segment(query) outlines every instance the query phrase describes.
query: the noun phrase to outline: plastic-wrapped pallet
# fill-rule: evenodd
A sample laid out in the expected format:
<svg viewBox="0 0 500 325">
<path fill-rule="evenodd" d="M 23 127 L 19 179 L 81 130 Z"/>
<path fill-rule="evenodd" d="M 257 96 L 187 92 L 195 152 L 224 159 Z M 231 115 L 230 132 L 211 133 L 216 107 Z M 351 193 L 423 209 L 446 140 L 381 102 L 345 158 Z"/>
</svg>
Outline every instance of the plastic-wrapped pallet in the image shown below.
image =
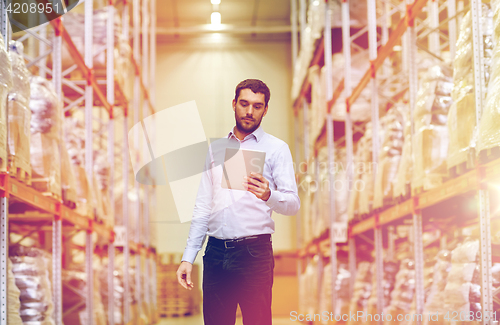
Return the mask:
<svg viewBox="0 0 500 325">
<path fill-rule="evenodd" d="M 473 59 L 472 36 L 472 16 L 469 10 L 462 20 L 459 35 L 457 42 L 457 48 L 454 63 L 454 74 L 453 76 L 454 86 L 452 94 L 453 103 L 449 110 L 448 119 L 448 125 L 450 140 L 447 161 L 448 169 L 464 162 L 470 162 L 474 161 L 474 157 L 470 149 L 475 147 L 474 131 L 476 127 L 476 113 L 474 92 Z M 484 60 L 486 79 L 485 87 L 488 86 L 492 53 L 493 49 L 493 13 L 488 4 L 482 3 L 482 9 L 483 13 L 481 17 L 482 23 L 484 55 Z"/>
<path fill-rule="evenodd" d="M 123 278 L 122 273 L 123 267 L 121 268 L 115 265 L 115 270 L 113 275 L 113 279 L 114 313 L 114 320 L 116 325 L 123 323 L 123 311 L 124 289 Z M 108 315 L 108 303 L 109 299 L 108 290 L 108 272 L 107 265 L 104 265 L 101 269 L 99 273 L 100 289 L 101 297 L 104 308 L 105 314 Z"/>
<path fill-rule="evenodd" d="M 8 283 L 7 308 L 7 318 L 9 321 L 9 325 L 23 325 L 23 322 L 20 316 L 20 309 L 21 305 L 20 302 L 20 291 L 16 285 L 14 275 L 12 271 L 12 262 L 7 258 L 7 279 Z"/>
<path fill-rule="evenodd" d="M 347 269 L 347 264 L 339 264 L 335 286 L 335 291 L 337 297 L 335 307 L 336 309 L 332 312 L 337 315 L 349 314 L 349 289 L 350 273 Z M 330 262 L 324 268 L 320 295 L 319 310 L 320 312 L 332 310 L 332 267 Z M 328 324 L 329 322 L 322 320 L 321 324 Z M 346 323 L 341 321 L 336 323 Z"/>
<path fill-rule="evenodd" d="M 394 289 L 392 292 L 389 306 L 384 310 L 384 314 L 391 314 L 391 321 L 385 318 L 384 324 L 388 324 L 392 323 L 401 325 L 402 321 L 397 319 L 398 314 L 408 314 L 411 309 L 412 302 L 414 297 L 415 287 L 415 262 L 411 259 L 406 259 L 402 261 L 401 266 L 397 274 Z"/>
<path fill-rule="evenodd" d="M 500 146 L 500 134 L 498 131 L 498 125 L 500 118 L 500 33 L 500 22 L 499 18 L 500 10 L 500 2 L 497 0 L 491 1 L 493 13 L 493 44 L 495 44 L 492 57 L 491 72 L 486 99 L 479 125 L 476 155 L 486 150 Z"/>
<path fill-rule="evenodd" d="M 316 65 L 309 68 L 308 75 L 308 79 L 311 85 L 311 102 L 309 106 L 309 114 L 308 118 L 309 126 L 309 147 L 313 148 L 323 125 L 325 116 L 326 108 L 325 98 L 326 98 L 321 80 L 321 70 L 319 66 Z"/>
<path fill-rule="evenodd" d="M 395 286 L 396 280 L 396 275 L 399 270 L 399 263 L 392 261 L 385 260 L 383 264 L 383 290 L 384 304 L 383 309 L 385 309 L 390 305 L 391 301 L 391 294 Z M 371 315 L 373 317 L 367 316 L 365 323 L 375 325 L 379 323 L 373 318 L 377 313 L 377 305 L 378 301 L 377 292 L 376 269 L 376 265 L 374 263 L 372 266 L 372 281 L 373 285 L 372 290 L 370 297 L 368 301 L 368 305 L 367 309 L 368 311 L 367 315 Z"/>
<path fill-rule="evenodd" d="M 71 208 L 75 208 L 78 200 L 77 191 L 77 185 L 75 175 L 72 169 L 67 147 L 65 142 L 61 142 L 61 177 L 62 197 L 64 204 Z"/>
<path fill-rule="evenodd" d="M 307 265 L 304 272 L 301 276 L 302 281 L 299 295 L 300 295 L 299 299 L 302 303 L 302 309 L 305 314 L 311 314 L 318 313 L 319 304 L 318 297 L 319 290 L 318 268 L 319 256 L 315 255 Z"/>
<path fill-rule="evenodd" d="M 30 92 L 30 73 L 26 67 L 23 56 L 23 52 L 24 48 L 22 43 L 11 40 L 9 53 L 12 66 L 12 75 L 13 85 L 8 95 L 8 123 L 9 167 L 12 172 L 24 181 L 29 183 L 31 173 L 30 160 L 30 128 L 31 112 L 29 108 Z"/>
<path fill-rule="evenodd" d="M 412 185 L 412 191 L 416 191 L 420 189 L 427 190 L 434 188 L 442 183 L 442 178 L 448 174 L 446 162 L 448 150 L 448 138 L 447 117 L 449 108 L 452 102 L 451 97 L 451 91 L 453 87 L 451 76 L 451 72 L 446 66 L 435 65 L 428 70 L 423 77 L 417 96 L 416 106 L 413 115 L 415 131 L 412 148 L 414 160 Z"/>
<path fill-rule="evenodd" d="M 353 157 L 354 168 L 353 169 L 353 183 L 352 190 L 349 197 L 348 208 L 348 217 L 349 223 L 353 222 L 358 221 L 357 217 L 359 214 L 359 204 L 360 192 L 364 189 L 364 185 L 362 180 L 362 176 L 365 171 L 364 155 L 366 150 L 370 149 L 366 148 L 367 144 L 366 138 L 363 136 L 358 142 L 355 146 L 355 153 Z M 371 128 L 371 122 L 367 122 L 367 128 Z"/>
<path fill-rule="evenodd" d="M 404 114 L 403 145 L 401 153 L 401 157 L 396 176 L 396 179 L 394 183 L 393 198 L 398 198 L 400 197 L 407 198 L 411 195 L 410 186 L 413 172 L 412 149 L 411 123 L 410 113 L 408 109 Z"/>
<path fill-rule="evenodd" d="M 445 312 L 445 307 L 443 303 L 444 299 L 444 291 L 446 286 L 447 276 L 450 271 L 451 267 L 451 253 L 447 250 L 443 250 L 438 253 L 436 258 L 436 262 L 434 268 L 433 276 L 433 280 L 428 293 L 425 304 L 423 318 L 426 323 L 429 319 L 429 315 L 438 313 L 439 317 L 444 317 Z"/>
<path fill-rule="evenodd" d="M 354 286 L 354 291 L 350 302 L 349 309 L 349 314 L 357 314 L 357 311 L 367 313 L 368 301 L 371 295 L 372 289 L 372 264 L 368 262 L 360 262 L 358 265 Z M 349 320 L 347 324 L 352 325 L 357 324 L 357 322 Z"/>
<path fill-rule="evenodd" d="M 364 188 L 359 192 L 359 209 L 358 211 L 360 215 L 364 215 L 370 213 L 373 207 L 374 191 L 374 175 L 377 171 L 377 164 L 373 164 L 373 158 L 372 154 L 373 150 L 372 138 L 373 136 L 371 123 L 368 124 L 364 135 L 365 141 L 365 149 L 362 161 L 364 165 L 364 170 L 361 176 L 362 183 Z M 383 116 L 379 121 L 379 131 L 378 135 L 379 139 L 379 143 L 382 143 L 386 130 L 387 116 Z"/>
<path fill-rule="evenodd" d="M 7 169 L 8 158 L 7 155 L 7 131 L 6 120 L 7 122 L 6 113 L 6 100 L 9 92 L 13 86 L 11 61 L 10 60 L 9 55 L 5 48 L 5 44 L 2 36 L 0 34 L 0 171 L 6 171 Z"/>
<path fill-rule="evenodd" d="M 53 307 L 51 283 L 51 269 L 50 271 L 51 258 L 49 254 L 37 248 L 18 246 L 10 249 L 10 258 L 12 262 L 12 269 L 15 279 L 15 283 L 20 291 L 20 315 L 24 324 L 35 325 L 54 325 L 53 312 Z"/>
<path fill-rule="evenodd" d="M 59 147 L 60 147 L 61 105 L 51 81 L 39 76 L 35 76 L 30 79 L 31 91 L 31 95 L 29 106 L 32 114 L 31 121 L 31 138 L 30 153 L 33 177 L 33 187 L 42 192 L 49 192 L 59 198 L 62 198 L 61 185 L 61 165 Z"/>
<path fill-rule="evenodd" d="M 385 206 L 387 201 L 393 198 L 395 183 L 402 152 L 404 140 L 403 137 L 403 126 L 404 124 L 403 117 L 405 106 L 403 105 L 396 105 L 390 109 L 385 117 L 386 119 L 386 129 L 382 143 L 377 170 L 374 195 L 373 203 L 373 207 L 377 208 Z"/>
<path fill-rule="evenodd" d="M 77 118 L 65 118 L 64 123 L 64 139 L 67 148 L 72 170 L 75 176 L 77 193 L 76 211 L 82 215 L 92 215 L 92 204 L 91 185 L 88 180 L 84 166 L 85 148 L 85 130 L 82 123 Z"/>
<path fill-rule="evenodd" d="M 477 273 L 476 268 L 478 265 L 479 241 L 475 239 L 467 239 L 453 250 L 451 256 L 451 268 L 448 274 L 445 287 L 443 293 L 444 308 L 443 312 L 451 311 L 468 315 L 470 311 L 480 310 L 480 293 L 480 287 L 477 283 Z M 450 318 L 454 318 L 452 314 Z"/>
<path fill-rule="evenodd" d="M 109 179 L 110 167 L 106 156 L 100 151 L 94 151 L 94 174 L 96 178 L 97 182 L 97 188 L 100 195 L 103 216 L 105 216 L 106 223 L 111 226 L 114 226 L 114 216 L 111 216 L 110 206 L 111 207 L 109 192 Z"/>
</svg>

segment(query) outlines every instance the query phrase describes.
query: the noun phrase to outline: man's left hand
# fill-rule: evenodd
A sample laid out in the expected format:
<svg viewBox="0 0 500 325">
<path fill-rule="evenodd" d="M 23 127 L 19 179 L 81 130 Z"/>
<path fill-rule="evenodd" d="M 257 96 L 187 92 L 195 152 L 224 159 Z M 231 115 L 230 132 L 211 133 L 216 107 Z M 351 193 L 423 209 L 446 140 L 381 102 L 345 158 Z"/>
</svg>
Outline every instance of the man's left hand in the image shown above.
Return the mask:
<svg viewBox="0 0 500 325">
<path fill-rule="evenodd" d="M 271 193 L 269 186 L 269 181 L 260 174 L 251 172 L 250 177 L 244 177 L 244 180 L 243 184 L 246 189 L 250 192 L 254 194 L 257 198 L 261 199 L 266 202 L 270 197 Z"/>
</svg>

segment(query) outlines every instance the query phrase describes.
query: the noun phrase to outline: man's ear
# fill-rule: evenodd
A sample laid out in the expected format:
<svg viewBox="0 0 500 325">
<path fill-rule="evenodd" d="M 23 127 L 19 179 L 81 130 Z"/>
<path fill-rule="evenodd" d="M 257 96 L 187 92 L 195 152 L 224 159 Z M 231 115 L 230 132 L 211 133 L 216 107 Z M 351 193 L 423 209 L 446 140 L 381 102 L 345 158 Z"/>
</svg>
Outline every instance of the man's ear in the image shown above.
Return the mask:
<svg viewBox="0 0 500 325">
<path fill-rule="evenodd" d="M 268 105 L 266 105 L 264 112 L 262 116 L 263 118 L 267 113 L 268 109 Z"/>
<path fill-rule="evenodd" d="M 236 101 L 234 98 L 232 102 L 233 111 L 235 112 L 236 102 Z"/>
</svg>

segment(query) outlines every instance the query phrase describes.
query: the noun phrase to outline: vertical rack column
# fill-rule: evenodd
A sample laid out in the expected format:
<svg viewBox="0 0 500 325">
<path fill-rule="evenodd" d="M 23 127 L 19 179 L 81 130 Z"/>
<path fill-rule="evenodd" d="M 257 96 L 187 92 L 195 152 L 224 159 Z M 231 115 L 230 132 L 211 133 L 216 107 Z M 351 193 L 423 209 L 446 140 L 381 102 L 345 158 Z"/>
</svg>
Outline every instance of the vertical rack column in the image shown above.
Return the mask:
<svg viewBox="0 0 500 325">
<path fill-rule="evenodd" d="M 107 100 L 110 106 L 108 126 L 108 142 L 107 147 L 110 172 L 109 187 L 110 210 L 109 214 L 111 218 L 115 218 L 114 203 L 114 184 L 115 162 L 114 125 L 114 106 L 115 102 L 114 75 L 114 37 L 115 32 L 114 27 L 115 13 L 115 9 L 113 4 L 113 0 L 109 0 L 108 8 L 107 31 L 106 48 L 107 46 L 106 71 L 106 90 Z M 114 233 L 112 233 L 110 242 L 108 244 L 108 268 L 107 272 L 108 282 L 108 324 L 115 325 L 114 314 L 114 260 L 115 256 L 114 237 Z"/>
<path fill-rule="evenodd" d="M 89 75 L 86 76 L 87 84 L 85 88 L 85 168 L 90 184 L 92 184 L 93 176 L 93 89 L 90 82 L 93 70 L 93 1 L 85 1 L 84 43 L 85 47 L 84 54 L 85 65 L 89 68 Z M 89 226 L 86 233 L 86 249 L 85 260 L 87 281 L 86 304 L 86 312 L 89 325 L 93 323 L 93 270 L 92 263 L 93 255 L 92 224 L 94 215 L 90 215 Z"/>
<path fill-rule="evenodd" d="M 376 78 L 376 71 L 374 63 L 377 57 L 377 30 L 376 7 L 376 0 L 367 0 L 368 39 L 369 47 L 369 54 L 371 74 L 371 85 L 372 137 L 372 166 L 376 166 L 374 170 L 372 170 L 373 176 L 373 181 L 375 184 L 377 170 L 379 147 L 379 113 L 378 88 Z M 383 279 L 383 263 L 383 249 L 382 230 L 377 221 L 378 216 L 375 216 L 376 220 L 376 223 L 374 231 L 375 247 L 377 302 L 377 313 L 381 316 L 384 306 Z"/>
<path fill-rule="evenodd" d="M 333 313 L 336 311 L 337 297 L 335 288 L 337 275 L 337 248 L 335 234 L 336 211 L 335 202 L 335 173 L 334 169 L 335 163 L 334 133 L 333 124 L 333 119 L 330 111 L 328 111 L 326 117 L 327 140 L 328 156 L 329 184 L 329 189 L 328 187 L 330 203 L 329 207 L 330 223 L 330 257 L 332 277 L 331 287 L 332 293 L 332 300 L 331 305 Z M 332 69 L 331 17 L 329 5 L 329 2 L 325 2 L 325 16 L 324 39 L 324 59 L 326 71 L 326 101 L 327 103 L 333 98 Z"/>
<path fill-rule="evenodd" d="M 130 305 L 131 301 L 130 292 L 130 279 L 129 275 L 130 263 L 130 230 L 128 204 L 129 178 L 129 170 L 130 168 L 129 163 L 130 159 L 129 155 L 128 136 L 128 107 L 126 103 L 124 109 L 123 128 L 124 149 L 122 155 L 123 193 L 122 192 L 123 225 L 125 228 L 125 237 L 123 250 L 124 258 L 123 272 L 124 290 L 124 302 L 123 306 L 124 322 L 126 325 L 130 320 Z M 123 5 L 122 14 L 122 32 L 125 40 L 129 41 L 129 4 L 126 0 Z"/>
<path fill-rule="evenodd" d="M 140 38 L 140 0 L 133 0 L 133 55 L 136 66 L 134 79 L 133 96 L 133 107 L 134 125 L 140 122 L 140 76 L 139 72 L 140 52 L 139 44 Z M 135 298 L 139 311 L 142 305 L 141 296 L 142 292 L 141 287 L 141 236 L 140 199 L 140 184 L 134 180 L 135 188 L 136 202 L 134 211 L 135 223 L 135 240 L 138 249 L 135 256 L 136 260 L 135 269 Z M 140 152 L 140 145 L 139 136 L 137 133 L 133 139 L 136 152 Z M 139 162 L 140 158 L 139 154 L 134 158 L 137 165 Z"/>
<path fill-rule="evenodd" d="M 491 237 L 489 195 L 488 189 L 484 179 L 484 166 L 478 166 L 478 179 L 479 183 L 478 194 L 480 233 L 480 263 L 481 285 L 482 325 L 492 324 L 493 308 L 492 281 L 492 275 L 491 268 L 492 264 L 491 249 Z M 485 84 L 485 78 L 483 62 L 484 51 L 483 47 L 482 14 L 482 0 L 471 0 L 473 42 L 474 83 L 476 113 L 476 125 L 479 126 L 484 106 L 484 96 L 486 91 Z"/>
<path fill-rule="evenodd" d="M 62 230 L 61 209 L 61 205 L 58 203 L 58 213 L 60 214 L 54 216 L 52 228 L 52 266 L 53 270 L 52 275 L 52 282 L 54 306 L 54 319 L 56 325 L 61 325 L 63 320 L 62 299 Z M 61 33 L 62 31 L 61 18 L 58 17 L 56 27 L 54 29 L 54 36 L 52 42 L 52 55 L 53 59 L 52 68 L 52 81 L 59 100 L 63 103 L 62 84 L 62 40 Z M 59 129 L 59 135 L 62 140 L 63 138 L 63 132 L 64 110 L 61 106 L 61 116 L 60 114 L 61 123 Z M 43 62 L 41 66 L 40 72 L 45 75 L 46 64 Z M 64 146 L 62 143 L 60 153 Z M 43 42 L 39 42 L 40 45 L 45 43 Z"/>
</svg>

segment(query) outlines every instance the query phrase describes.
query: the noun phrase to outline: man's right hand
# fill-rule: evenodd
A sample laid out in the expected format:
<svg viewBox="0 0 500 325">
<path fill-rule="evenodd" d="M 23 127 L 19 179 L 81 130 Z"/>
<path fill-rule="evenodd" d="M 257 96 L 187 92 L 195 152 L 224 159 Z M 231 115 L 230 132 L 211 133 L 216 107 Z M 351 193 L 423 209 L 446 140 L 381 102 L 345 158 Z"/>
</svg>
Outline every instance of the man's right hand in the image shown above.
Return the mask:
<svg viewBox="0 0 500 325">
<path fill-rule="evenodd" d="M 180 284 L 186 289 L 190 290 L 195 287 L 194 286 L 193 282 L 191 280 L 192 267 L 193 267 L 191 263 L 184 261 L 182 261 L 177 271 L 177 277 L 179 284 Z"/>
</svg>

